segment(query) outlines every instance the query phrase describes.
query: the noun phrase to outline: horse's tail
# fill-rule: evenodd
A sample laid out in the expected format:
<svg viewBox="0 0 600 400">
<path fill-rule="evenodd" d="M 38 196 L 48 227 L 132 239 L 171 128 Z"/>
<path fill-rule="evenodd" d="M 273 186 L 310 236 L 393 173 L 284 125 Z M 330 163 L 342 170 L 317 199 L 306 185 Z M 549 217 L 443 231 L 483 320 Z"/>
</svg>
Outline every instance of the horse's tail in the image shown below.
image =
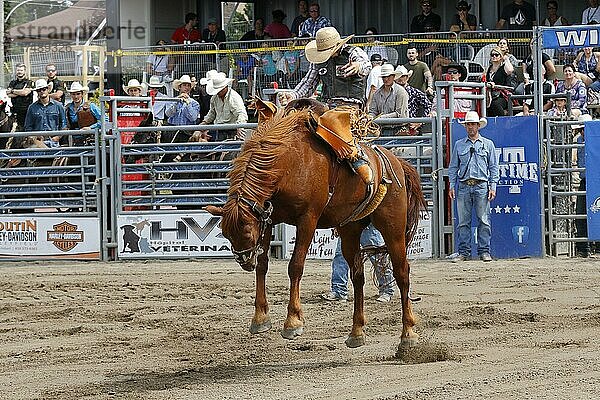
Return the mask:
<svg viewBox="0 0 600 400">
<path fill-rule="evenodd" d="M 418 223 L 421 212 L 427 208 L 421 185 L 420 177 L 416 169 L 412 165 L 402 158 L 398 158 L 404 171 L 408 203 L 407 208 L 407 220 L 405 238 L 406 246 L 408 247 L 414 236 L 417 230 Z"/>
</svg>

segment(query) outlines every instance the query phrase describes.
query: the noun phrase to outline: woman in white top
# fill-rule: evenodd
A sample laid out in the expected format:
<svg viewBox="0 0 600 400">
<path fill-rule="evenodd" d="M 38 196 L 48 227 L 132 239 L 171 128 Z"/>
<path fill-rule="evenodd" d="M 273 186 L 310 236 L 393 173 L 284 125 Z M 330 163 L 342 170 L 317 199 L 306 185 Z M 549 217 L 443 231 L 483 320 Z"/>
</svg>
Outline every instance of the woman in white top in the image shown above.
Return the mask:
<svg viewBox="0 0 600 400">
<path fill-rule="evenodd" d="M 582 25 L 591 24 L 596 24 L 600 23 L 600 7 L 598 7 L 598 0 L 588 0 L 589 7 L 584 10 L 582 14 L 582 18 L 581 23 Z"/>
</svg>

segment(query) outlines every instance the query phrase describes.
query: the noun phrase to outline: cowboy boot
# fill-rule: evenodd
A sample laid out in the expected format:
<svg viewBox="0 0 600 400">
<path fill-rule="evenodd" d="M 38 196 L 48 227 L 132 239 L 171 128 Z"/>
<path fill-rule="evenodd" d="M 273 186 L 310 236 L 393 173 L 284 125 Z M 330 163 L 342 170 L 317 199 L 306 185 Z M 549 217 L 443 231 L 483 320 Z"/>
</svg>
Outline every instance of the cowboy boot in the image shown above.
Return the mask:
<svg viewBox="0 0 600 400">
<path fill-rule="evenodd" d="M 374 184 L 373 177 L 373 172 L 369 164 L 363 159 L 360 159 L 352 163 L 353 168 L 356 172 L 358 176 L 362 179 L 365 184 L 370 185 Z"/>
</svg>

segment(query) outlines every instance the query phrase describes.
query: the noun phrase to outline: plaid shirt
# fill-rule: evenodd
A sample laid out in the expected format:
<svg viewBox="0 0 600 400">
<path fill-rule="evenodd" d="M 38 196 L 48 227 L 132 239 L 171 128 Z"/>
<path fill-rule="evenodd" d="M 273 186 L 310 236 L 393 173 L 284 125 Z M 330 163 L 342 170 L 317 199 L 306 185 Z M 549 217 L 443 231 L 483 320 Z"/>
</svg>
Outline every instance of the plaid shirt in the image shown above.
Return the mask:
<svg viewBox="0 0 600 400">
<path fill-rule="evenodd" d="M 410 118 L 427 116 L 430 114 L 432 107 L 432 103 L 423 91 L 417 89 L 407 84 L 404 87 L 407 92 L 409 96 L 408 101 L 408 110 Z M 417 115 L 420 109 L 422 109 L 424 115 Z"/>
<path fill-rule="evenodd" d="M 309 69 L 304 77 L 294 89 L 293 95 L 297 98 L 306 98 L 311 97 L 320 81 L 318 70 L 315 64 L 311 63 Z M 349 58 L 350 62 L 357 62 L 360 64 L 358 74 L 360 77 L 366 78 L 371 70 L 372 65 L 365 51 L 360 48 L 346 45 L 342 48 L 350 47 L 349 54 Z"/>
<path fill-rule="evenodd" d="M 299 36 L 301 37 L 307 34 L 311 37 L 315 37 L 318 30 L 324 27 L 332 27 L 331 21 L 327 18 L 323 16 L 319 16 L 316 20 L 309 18 L 303 22 L 300 26 L 299 32 Z"/>
</svg>

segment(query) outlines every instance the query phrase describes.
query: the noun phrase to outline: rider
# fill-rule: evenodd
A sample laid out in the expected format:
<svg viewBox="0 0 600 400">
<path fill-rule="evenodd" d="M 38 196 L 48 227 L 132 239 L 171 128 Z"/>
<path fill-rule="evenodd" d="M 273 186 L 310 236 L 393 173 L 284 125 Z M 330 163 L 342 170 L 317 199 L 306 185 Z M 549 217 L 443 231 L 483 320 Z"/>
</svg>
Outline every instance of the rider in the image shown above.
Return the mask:
<svg viewBox="0 0 600 400">
<path fill-rule="evenodd" d="M 307 59 L 311 64 L 305 76 L 291 92 L 278 92 L 278 99 L 281 105 L 286 106 L 292 99 L 311 97 L 320 82 L 322 84 L 322 98 L 332 108 L 342 105 L 348 105 L 358 108 L 362 108 L 365 101 L 365 92 L 366 80 L 372 68 L 368 55 L 362 49 L 346 44 L 354 35 L 341 39 L 339 32 L 333 27 L 324 27 L 317 31 L 315 40 L 310 41 L 305 48 L 305 54 Z M 317 133 L 326 140 L 336 149 L 329 139 L 348 145 L 350 150 L 337 155 L 349 160 L 353 168 L 367 184 L 373 184 L 373 174 L 361 151 L 354 142 L 349 127 L 349 113 L 333 110 L 323 114 L 320 118 Z"/>
</svg>

